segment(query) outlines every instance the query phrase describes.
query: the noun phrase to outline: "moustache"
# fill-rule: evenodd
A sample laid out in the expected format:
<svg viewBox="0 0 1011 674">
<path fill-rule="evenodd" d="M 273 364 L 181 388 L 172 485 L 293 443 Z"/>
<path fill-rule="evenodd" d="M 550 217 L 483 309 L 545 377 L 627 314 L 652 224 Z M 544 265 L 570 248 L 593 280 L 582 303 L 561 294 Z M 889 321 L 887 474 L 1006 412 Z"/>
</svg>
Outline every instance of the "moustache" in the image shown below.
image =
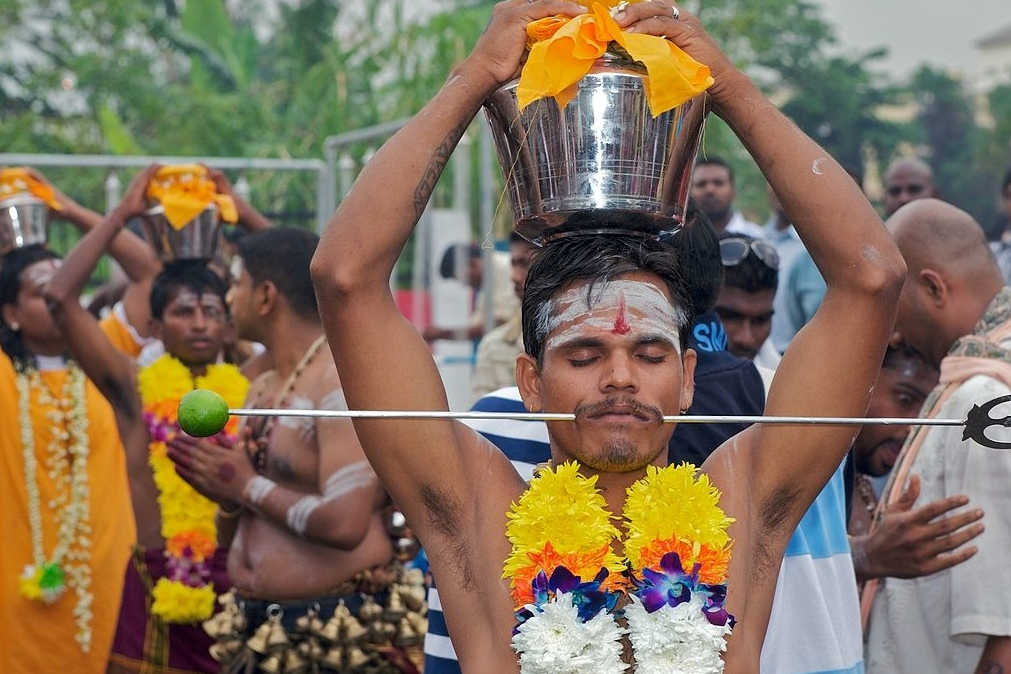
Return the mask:
<svg viewBox="0 0 1011 674">
<path fill-rule="evenodd" d="M 655 421 L 659 423 L 663 422 L 663 412 L 659 408 L 645 404 L 633 398 L 625 397 L 610 397 L 598 402 L 579 406 L 575 411 L 576 418 L 585 417 L 591 418 L 608 414 L 621 414 L 630 413 L 641 418 Z"/>
</svg>

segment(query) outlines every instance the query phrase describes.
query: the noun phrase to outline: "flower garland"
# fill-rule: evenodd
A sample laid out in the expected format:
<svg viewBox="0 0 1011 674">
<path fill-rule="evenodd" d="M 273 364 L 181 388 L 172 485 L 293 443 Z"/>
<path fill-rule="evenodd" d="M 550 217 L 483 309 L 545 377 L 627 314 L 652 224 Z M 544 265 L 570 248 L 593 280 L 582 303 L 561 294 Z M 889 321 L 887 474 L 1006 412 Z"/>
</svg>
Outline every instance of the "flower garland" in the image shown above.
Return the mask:
<svg viewBox="0 0 1011 674">
<path fill-rule="evenodd" d="M 150 438 L 149 461 L 159 493 L 158 502 L 161 513 L 161 533 L 165 540 L 166 576 L 157 581 L 152 591 L 152 613 L 167 623 L 191 623 L 209 618 L 213 612 L 216 594 L 210 579 L 210 564 L 217 545 L 215 514 L 217 504 L 198 493 L 176 473 L 174 465 L 167 455 L 166 443 L 179 432 L 177 413 L 179 398 L 195 388 L 205 388 L 220 394 L 231 408 L 242 406 L 250 384 L 234 365 L 216 364 L 208 366 L 206 375 L 194 379 L 186 366 L 171 355 L 165 354 L 139 372 L 138 381 Z M 227 440 L 235 441 L 238 419 L 232 416 L 222 432 Z"/>
<path fill-rule="evenodd" d="M 610 674 L 624 672 L 629 666 L 621 661 L 623 635 L 629 635 L 639 673 L 718 674 L 723 671 L 722 651 L 735 619 L 724 609 L 731 542 L 726 530 L 732 522 L 717 505 L 721 494 L 690 464 L 659 469 L 649 466 L 645 477 L 629 487 L 624 508 L 626 531 L 623 560 L 612 551 L 612 544 L 623 535 L 613 525 L 603 497 L 596 489 L 597 476 L 583 477 L 577 464 L 569 461 L 553 470 L 541 470 L 508 515 L 507 534 L 513 549 L 505 563 L 503 577 L 510 579 L 518 623 L 512 639 L 523 674 L 574 673 Z M 616 609 L 620 596 L 628 595 L 630 602 L 623 610 Z"/>
<path fill-rule="evenodd" d="M 60 396 L 53 398 L 37 369 L 17 370 L 16 381 L 19 399 L 19 415 L 33 563 L 26 565 L 19 582 L 19 592 L 27 598 L 53 604 L 62 597 L 68 586 L 73 587 L 77 598 L 74 614 L 77 626 L 75 638 L 84 652 L 90 651 L 92 614 L 89 487 L 88 481 L 89 431 L 86 404 L 85 375 L 72 360 L 68 365 L 66 378 Z M 47 559 L 44 547 L 38 460 L 31 414 L 32 405 L 46 410 L 45 415 L 55 430 L 45 451 L 45 471 L 54 482 L 55 494 L 47 503 L 58 526 L 57 541 Z"/>
</svg>

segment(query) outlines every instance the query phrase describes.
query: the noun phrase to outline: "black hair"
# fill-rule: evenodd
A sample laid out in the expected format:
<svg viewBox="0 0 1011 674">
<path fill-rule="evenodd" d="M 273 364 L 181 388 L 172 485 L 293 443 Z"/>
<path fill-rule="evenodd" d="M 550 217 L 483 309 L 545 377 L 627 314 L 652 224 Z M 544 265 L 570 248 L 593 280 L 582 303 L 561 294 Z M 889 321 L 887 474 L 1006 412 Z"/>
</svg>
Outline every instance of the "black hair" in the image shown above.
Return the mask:
<svg viewBox="0 0 1011 674">
<path fill-rule="evenodd" d="M 209 291 L 220 297 L 224 303 L 227 286 L 223 279 L 209 267 L 206 260 L 185 259 L 168 262 L 153 281 L 149 300 L 152 317 L 159 320 L 163 319 L 165 309 L 181 289 L 187 289 L 199 295 Z"/>
<path fill-rule="evenodd" d="M 576 234 L 549 242 L 537 253 L 529 271 L 522 304 L 523 341 L 526 352 L 541 364 L 551 301 L 558 291 L 577 281 L 591 281 L 586 292 L 591 293 L 596 284 L 608 281 L 622 274 L 639 271 L 656 275 L 663 281 L 673 300 L 673 307 L 681 314 L 678 328 L 683 353 L 687 345 L 687 334 L 692 318 L 692 307 L 684 281 L 679 269 L 677 256 L 669 245 L 658 240 L 636 235 L 580 235 Z"/>
<path fill-rule="evenodd" d="M 25 370 L 33 366 L 35 361 L 34 355 L 27 349 L 19 334 L 10 327 L 3 318 L 2 308 L 7 305 L 16 303 L 21 289 L 21 274 L 29 267 L 41 261 L 51 259 L 59 259 L 59 255 L 40 243 L 20 248 L 16 248 L 4 254 L 0 263 L 0 347 L 10 358 L 16 369 Z"/>
<path fill-rule="evenodd" d="M 681 273 L 686 280 L 693 313 L 697 316 L 712 310 L 715 305 L 724 282 L 724 272 L 719 249 L 719 237 L 707 216 L 696 208 L 694 201 L 690 201 L 686 212 L 684 228 L 671 236 L 668 241 L 677 254 Z"/>
<path fill-rule="evenodd" d="M 769 266 L 758 257 L 753 250 L 749 250 L 747 255 L 739 264 L 732 266 L 724 266 L 723 286 L 738 288 L 746 292 L 756 292 L 764 290 L 776 290 L 778 285 L 778 270 Z M 724 232 L 718 236 L 721 241 L 725 239 L 736 238 L 751 242 L 757 240 L 753 237 L 737 233 Z"/>
<path fill-rule="evenodd" d="M 243 237 L 237 244 L 237 253 L 255 286 L 269 280 L 285 298 L 291 308 L 300 318 L 319 323 L 320 317 L 314 287 L 309 271 L 309 266 L 320 238 L 310 231 L 291 227 L 275 227 L 261 230 Z"/>
<path fill-rule="evenodd" d="M 727 171 L 730 184 L 733 185 L 735 180 L 733 168 L 722 157 L 714 155 L 707 155 L 709 156 L 699 157 L 696 162 L 695 167 L 708 165 L 724 167 Z"/>
<path fill-rule="evenodd" d="M 457 269 L 457 260 L 480 258 L 482 255 L 480 247 L 476 244 L 471 244 L 459 243 L 448 246 L 443 253 L 439 266 L 439 272 L 441 277 L 445 279 L 451 279 L 458 278 Z"/>
<path fill-rule="evenodd" d="M 1009 167 L 1004 176 L 1001 185 L 1001 193 L 1005 192 L 1011 183 L 1011 167 Z"/>
<path fill-rule="evenodd" d="M 924 369 L 937 371 L 933 365 L 929 364 L 921 353 L 905 345 L 895 346 L 889 345 L 886 349 L 883 359 L 882 366 L 883 369 L 893 369 L 897 368 L 902 360 L 915 362 Z"/>
</svg>

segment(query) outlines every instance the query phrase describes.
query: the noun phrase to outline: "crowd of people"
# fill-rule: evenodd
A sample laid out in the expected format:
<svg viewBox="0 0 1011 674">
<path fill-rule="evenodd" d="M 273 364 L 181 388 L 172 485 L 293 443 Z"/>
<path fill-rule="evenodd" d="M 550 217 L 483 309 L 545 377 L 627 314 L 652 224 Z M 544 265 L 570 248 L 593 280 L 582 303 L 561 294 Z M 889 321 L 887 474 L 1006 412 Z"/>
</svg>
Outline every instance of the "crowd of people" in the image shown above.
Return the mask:
<svg viewBox="0 0 1011 674">
<path fill-rule="evenodd" d="M 0 257 L 0 404 L 11 423 L 0 424 L 0 538 L 0 670 L 14 672 L 509 672 L 985 673 L 1011 672 L 1011 571 L 1000 561 L 1011 536 L 1003 486 L 1011 472 L 1011 453 L 980 446 L 955 426 L 664 422 L 681 415 L 964 418 L 971 407 L 1011 393 L 1011 308 L 1009 235 L 991 243 L 973 217 L 946 202 L 926 161 L 900 157 L 884 172 L 883 220 L 861 189 L 860 181 L 796 128 L 720 50 L 694 15 L 663 0 L 629 4 L 612 18 L 626 33 L 665 37 L 712 70 L 711 110 L 733 128 L 768 182 L 771 217 L 763 227 L 735 210 L 735 175 L 727 161 L 702 154 L 695 165 L 682 231 L 659 238 L 624 232 L 573 234 L 536 246 L 515 234 L 509 239 L 512 291 L 520 307 L 493 328 L 417 330 L 399 311 L 388 280 L 455 146 L 489 94 L 516 76 L 525 55 L 528 23 L 551 16 L 578 17 L 586 8 L 563 0 L 507 0 L 496 7 L 489 28 L 428 105 L 374 155 L 320 237 L 299 228 L 277 228 L 237 195 L 222 172 L 201 165 L 187 170 L 241 234 L 229 256 L 165 256 L 134 232 L 168 167 L 153 165 L 138 173 L 118 206 L 103 216 L 75 202 L 34 169 L 17 169 L 21 181 L 83 235 L 63 260 L 42 242 L 14 245 Z M 449 410 L 431 341 L 479 338 L 472 388 L 473 411 L 507 413 L 494 419 L 346 418 L 299 415 L 307 410 Z M 199 387 L 217 392 L 231 407 L 286 409 L 292 413 L 233 418 L 213 437 L 194 438 L 180 431 L 176 409 L 181 396 Z M 116 300 L 97 319 L 81 297 L 107 253 L 125 272 Z M 447 249 L 440 274 L 480 287 L 479 247 Z M 1011 170 L 1000 187 L 1011 229 Z M 522 418 L 527 412 L 572 414 L 568 421 Z M 1011 430 L 996 428 L 987 437 L 1011 442 Z"/>
</svg>

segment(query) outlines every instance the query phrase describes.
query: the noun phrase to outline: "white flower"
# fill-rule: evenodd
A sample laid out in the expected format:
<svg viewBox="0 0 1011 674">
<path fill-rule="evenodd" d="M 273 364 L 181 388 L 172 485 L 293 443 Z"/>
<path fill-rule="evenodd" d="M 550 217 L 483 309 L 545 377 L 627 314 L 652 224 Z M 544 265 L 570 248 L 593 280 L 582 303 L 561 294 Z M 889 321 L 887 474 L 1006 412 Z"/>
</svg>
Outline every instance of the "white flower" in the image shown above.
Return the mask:
<svg viewBox="0 0 1011 674">
<path fill-rule="evenodd" d="M 726 648 L 725 636 L 731 632 L 730 624 L 723 626 L 711 625 L 702 612 L 703 601 L 697 594 L 689 601 L 674 607 L 667 605 L 652 613 L 648 613 L 638 597 L 633 595 L 630 603 L 625 610 L 630 638 L 637 663 L 636 674 L 719 674 L 723 672 L 724 664 L 720 655 Z"/>
<path fill-rule="evenodd" d="M 520 655 L 521 674 L 620 674 L 629 667 L 620 660 L 622 649 L 620 640 L 624 632 L 615 622 L 612 616 L 602 609 L 597 615 L 584 623 L 580 621 L 577 608 L 573 605 L 571 593 L 561 593 L 552 601 L 538 608 L 531 605 L 526 607 L 535 615 L 521 624 L 512 640 L 513 647 Z"/>
</svg>

